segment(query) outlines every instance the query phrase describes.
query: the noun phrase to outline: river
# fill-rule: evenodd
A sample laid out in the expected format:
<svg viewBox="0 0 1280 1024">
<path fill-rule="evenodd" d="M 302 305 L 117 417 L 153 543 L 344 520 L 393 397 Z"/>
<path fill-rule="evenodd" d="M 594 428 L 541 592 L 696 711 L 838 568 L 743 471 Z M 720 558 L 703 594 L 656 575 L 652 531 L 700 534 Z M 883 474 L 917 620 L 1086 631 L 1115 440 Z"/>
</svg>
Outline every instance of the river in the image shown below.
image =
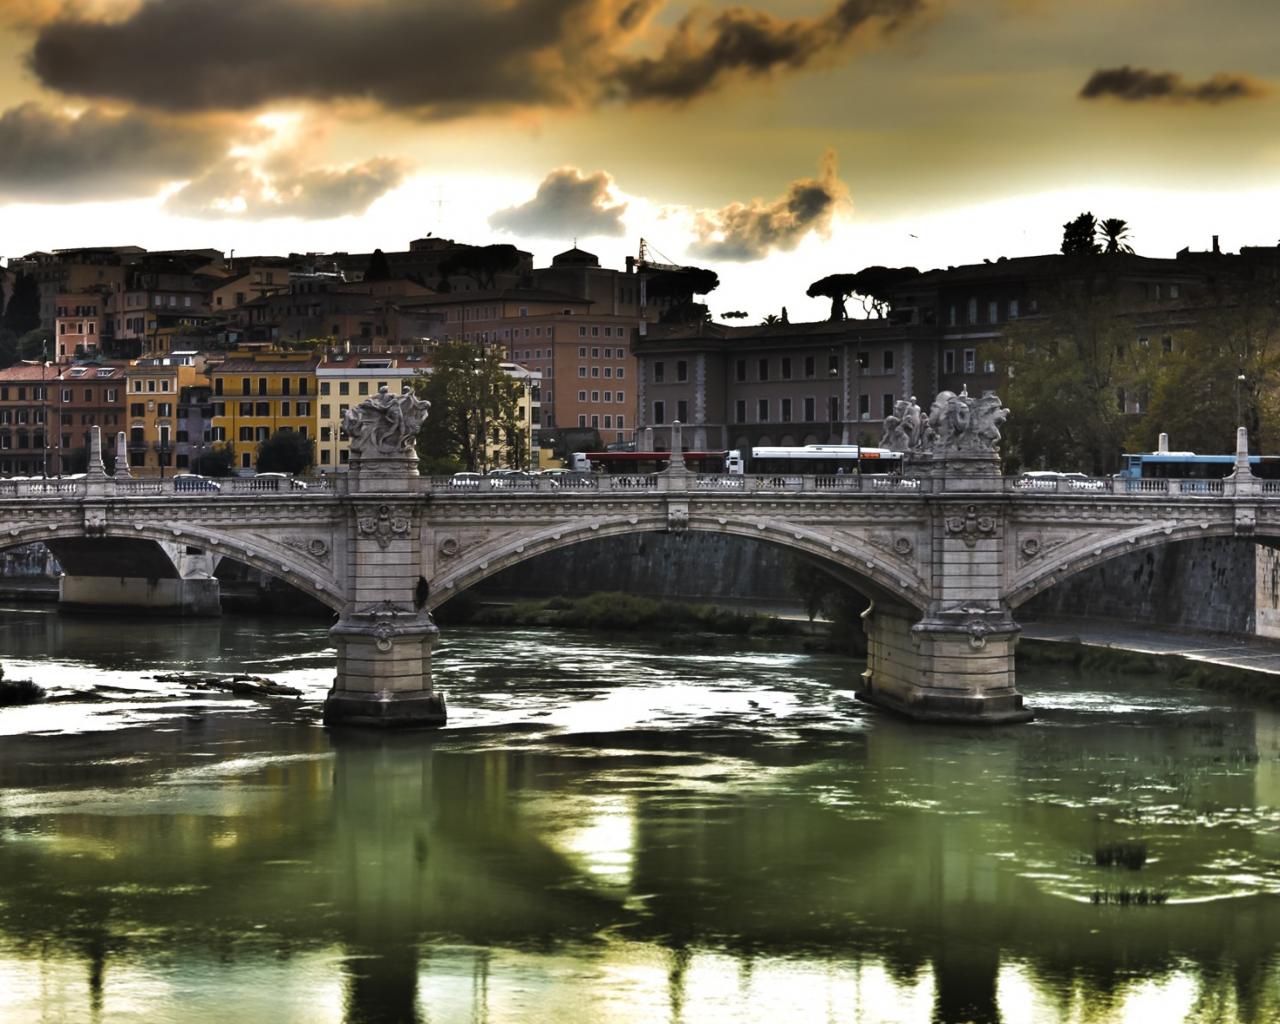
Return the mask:
<svg viewBox="0 0 1280 1024">
<path fill-rule="evenodd" d="M 1280 1019 L 1280 716 L 1273 710 L 1146 676 L 1092 675 L 1070 668 L 1025 668 L 1019 677 L 1036 722 L 992 730 L 913 726 L 858 704 L 852 693 L 860 665 L 835 656 L 743 648 L 721 638 L 452 629 L 442 633 L 435 660 L 437 684 L 449 693 L 450 727 L 431 734 L 328 733 L 318 719 L 335 660 L 322 624 L 241 616 L 196 623 L 59 617 L 53 610 L 0 610 L 0 658 L 9 677 L 32 677 L 55 693 L 95 691 L 100 700 L 0 710 L 0 1022 L 39 1022 L 512 1022 L 1027 1022 L 1274 1021 Z M 302 688 L 304 698 L 255 700 L 200 693 L 147 678 L 160 671 L 253 671 Z M 1115 855 L 1141 867 L 1096 864 Z"/>
</svg>

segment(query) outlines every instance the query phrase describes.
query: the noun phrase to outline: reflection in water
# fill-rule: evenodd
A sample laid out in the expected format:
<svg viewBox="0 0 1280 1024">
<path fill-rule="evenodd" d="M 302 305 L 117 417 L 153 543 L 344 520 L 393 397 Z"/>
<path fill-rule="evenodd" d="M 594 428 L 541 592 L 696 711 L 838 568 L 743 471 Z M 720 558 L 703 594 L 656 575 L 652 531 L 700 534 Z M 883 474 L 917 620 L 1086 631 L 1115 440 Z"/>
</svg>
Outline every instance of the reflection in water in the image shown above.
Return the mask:
<svg viewBox="0 0 1280 1024">
<path fill-rule="evenodd" d="M 850 699 L 854 668 L 839 658 L 665 647 L 660 639 L 454 631 L 437 662 L 455 717 L 447 731 L 383 736 L 322 731 L 316 710 L 333 671 L 323 629 L 230 618 L 166 645 L 165 633 L 123 623 L 63 623 L 50 614 L 8 613 L 0 621 L 0 649 L 58 692 L 98 690 L 98 702 L 0 712 L 0 1020 L 356 1022 L 707 1021 L 1248 1021 L 1280 1018 L 1280 735 L 1276 714 L 1153 680 L 1084 678 L 1064 672 L 1025 673 L 1021 682 L 1043 717 L 1030 726 L 1002 730 L 920 729 L 868 711 Z M 269 672 L 304 688 L 306 700 L 265 704 L 201 697 L 145 676 L 195 666 Z M 1096 867 L 1094 850 L 1116 843 L 1144 845 L 1142 870 Z M 1106 900 L 1123 890 L 1168 893 L 1163 906 L 1122 906 Z"/>
</svg>

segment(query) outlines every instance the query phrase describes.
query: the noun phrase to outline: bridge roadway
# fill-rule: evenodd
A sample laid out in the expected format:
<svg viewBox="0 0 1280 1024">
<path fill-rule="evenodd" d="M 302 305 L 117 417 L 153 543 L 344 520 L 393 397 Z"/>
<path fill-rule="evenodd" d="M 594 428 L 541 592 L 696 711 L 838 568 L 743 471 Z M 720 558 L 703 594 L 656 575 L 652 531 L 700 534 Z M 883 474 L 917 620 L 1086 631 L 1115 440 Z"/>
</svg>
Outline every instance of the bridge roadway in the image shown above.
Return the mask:
<svg viewBox="0 0 1280 1024">
<path fill-rule="evenodd" d="M 870 653 L 860 695 L 874 703 L 926 720 L 1008 722 L 1031 717 L 1016 689 L 1013 652 L 1019 630 L 1013 614 L 1024 601 L 1066 577 L 1123 553 L 1190 539 L 1221 536 L 1280 539 L 1280 484 L 1251 476 L 1242 443 L 1235 474 L 1219 481 L 1025 481 L 1000 475 L 995 457 L 942 457 L 907 476 L 736 476 L 692 474 L 679 465 L 655 475 L 480 481 L 417 477 L 413 456 L 357 460 L 350 472 L 301 489 L 287 478 L 229 479 L 216 491 L 177 491 L 172 480 L 108 477 L 100 466 L 80 480 L 0 481 L 0 547 L 82 538 L 175 544 L 231 557 L 285 580 L 334 609 L 338 672 L 325 715 L 334 724 L 444 724 L 444 702 L 431 685 L 432 609 L 487 577 L 523 560 L 588 540 L 646 532 L 704 531 L 750 537 L 789 548 L 867 594 L 873 603 L 863 619 Z"/>
</svg>

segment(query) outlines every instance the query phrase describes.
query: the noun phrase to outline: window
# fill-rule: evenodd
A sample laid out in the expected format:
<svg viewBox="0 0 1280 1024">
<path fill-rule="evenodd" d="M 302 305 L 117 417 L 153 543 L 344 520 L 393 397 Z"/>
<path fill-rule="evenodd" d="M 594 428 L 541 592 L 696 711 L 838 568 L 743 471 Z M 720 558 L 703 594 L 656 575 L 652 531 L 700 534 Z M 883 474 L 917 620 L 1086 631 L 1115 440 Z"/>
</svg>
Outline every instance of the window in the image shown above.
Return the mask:
<svg viewBox="0 0 1280 1024">
<path fill-rule="evenodd" d="M 861 394 L 859 397 L 859 416 L 860 420 L 870 420 L 870 399 L 868 394 Z"/>
<path fill-rule="evenodd" d="M 887 417 L 892 415 L 894 406 L 894 395 L 891 393 L 885 393 L 882 397 L 882 417 Z"/>
<path fill-rule="evenodd" d="M 812 396 L 804 398 L 804 422 L 814 422 L 816 418 L 816 403 L 814 398 Z"/>
<path fill-rule="evenodd" d="M 792 418 L 792 399 L 783 397 L 780 401 L 780 418 L 782 422 L 791 422 Z"/>
<path fill-rule="evenodd" d="M 945 350 L 943 353 L 943 372 L 946 374 L 951 374 L 955 372 L 955 350 Z"/>
<path fill-rule="evenodd" d="M 146 382 L 146 389 L 148 393 L 152 393 L 156 392 L 156 381 L 153 379 L 148 379 Z"/>
<path fill-rule="evenodd" d="M 615 394 L 615 402 L 621 403 L 625 401 L 625 397 L 624 392 L 618 390 Z"/>
<path fill-rule="evenodd" d="M 130 403 L 130 416 L 135 417 L 143 417 L 145 414 L 145 403 Z"/>
<path fill-rule="evenodd" d="M 71 389 L 67 388 L 61 389 L 61 401 L 65 403 L 72 401 L 72 394 Z"/>
<path fill-rule="evenodd" d="M 963 349 L 963 373 L 974 373 L 976 368 L 976 353 L 974 349 Z"/>
<path fill-rule="evenodd" d="M 1161 342 L 1162 352 L 1167 353 L 1171 353 L 1173 350 L 1173 340 L 1172 336 L 1167 335 L 1162 337 Z"/>
<path fill-rule="evenodd" d="M 967 307 L 967 323 L 975 325 L 978 321 L 978 300 L 974 297 L 969 297 Z"/>
<path fill-rule="evenodd" d="M 253 427 L 241 427 L 239 430 L 239 441 L 253 441 Z"/>
<path fill-rule="evenodd" d="M 591 366 L 591 378 L 600 378 L 600 367 L 596 366 Z"/>
<path fill-rule="evenodd" d="M 994 374 L 996 371 L 996 365 L 994 360 L 990 359 L 986 359 L 983 363 L 983 372 L 987 374 Z"/>
<path fill-rule="evenodd" d="M 615 418 L 615 426 L 619 429 L 624 428 L 624 415 L 617 415 Z"/>
<path fill-rule="evenodd" d="M 161 417 L 172 417 L 173 413 L 173 407 L 171 403 L 162 402 L 157 405 L 157 415 Z"/>
<path fill-rule="evenodd" d="M 613 374 L 612 368 L 606 365 L 603 369 L 603 376 L 606 378 L 611 378 Z"/>
<path fill-rule="evenodd" d="M 665 423 L 665 401 L 655 401 L 653 405 L 653 420 L 654 424 L 660 425 Z"/>
<path fill-rule="evenodd" d="M 988 312 L 987 323 L 992 324 L 997 323 L 999 319 L 999 305 L 998 301 L 992 300 L 988 302 Z"/>
<path fill-rule="evenodd" d="M 358 384 L 358 395 L 365 396 L 369 395 L 369 381 L 360 381 Z"/>
<path fill-rule="evenodd" d="M 320 409 L 320 418 L 325 419 L 331 418 L 331 406 L 328 404 L 321 404 Z"/>
<path fill-rule="evenodd" d="M 599 415 L 591 415 L 591 424 L 592 428 L 598 428 L 600 425 L 600 419 Z"/>
<path fill-rule="evenodd" d="M 339 383 L 339 396 L 347 396 L 350 392 L 350 382 L 343 381 Z"/>
<path fill-rule="evenodd" d="M 223 379 L 219 377 L 214 380 L 214 394 L 218 396 L 223 395 Z"/>
<path fill-rule="evenodd" d="M 781 362 L 780 371 L 781 379 L 786 380 L 792 379 L 792 366 L 790 357 L 782 357 Z"/>
<path fill-rule="evenodd" d="M 883 369 L 887 372 L 894 370 L 894 350 L 884 350 L 882 360 Z"/>
<path fill-rule="evenodd" d="M 580 390 L 578 393 L 578 402 L 587 402 L 587 392 L 584 390 Z"/>
<path fill-rule="evenodd" d="M 624 377 L 625 371 L 623 367 L 617 367 L 615 370 L 615 379 L 621 379 Z"/>
<path fill-rule="evenodd" d="M 1170 299 L 1176 299 L 1180 297 L 1180 285 L 1176 283 L 1171 283 L 1168 287 L 1168 294 Z"/>
<path fill-rule="evenodd" d="M 766 423 L 769 419 L 769 403 L 768 399 L 759 399 L 757 403 L 757 422 Z"/>
<path fill-rule="evenodd" d="M 319 387 L 320 395 L 327 396 L 330 394 L 330 383 L 327 381 L 321 381 Z"/>
<path fill-rule="evenodd" d="M 290 416 L 290 401 L 282 401 L 280 404 L 280 414 L 282 417 L 286 417 Z"/>
<path fill-rule="evenodd" d="M 250 378 L 242 378 L 242 395 L 251 395 L 251 382 Z"/>
<path fill-rule="evenodd" d="M 578 376 L 581 378 L 587 378 L 587 367 L 579 365 L 578 370 Z"/>
<path fill-rule="evenodd" d="M 591 391 L 591 401 L 594 403 L 599 403 L 600 399 L 600 391 Z"/>
<path fill-rule="evenodd" d="M 239 402 L 238 412 L 239 416 L 245 417 L 253 415 L 253 403 L 249 402 Z"/>
<path fill-rule="evenodd" d="M 678 400 L 677 404 L 676 419 L 683 424 L 688 422 L 688 404 L 687 400 Z"/>
<path fill-rule="evenodd" d="M 1019 300 L 1016 298 L 1009 300 L 1008 307 L 1008 319 L 1015 320 L 1019 318 Z"/>
<path fill-rule="evenodd" d="M 813 379 L 816 373 L 814 356 L 806 356 L 804 360 L 804 374 L 807 379 Z"/>
<path fill-rule="evenodd" d="M 664 382 L 665 376 L 665 367 L 663 361 L 655 361 L 653 364 L 653 378 L 655 383 L 660 383 Z"/>
<path fill-rule="evenodd" d="M 688 380 L 688 366 L 686 361 L 681 360 L 676 362 L 676 379 L 680 382 L 684 382 Z"/>
<path fill-rule="evenodd" d="M 767 358 L 758 359 L 758 380 L 763 381 L 767 381 L 769 378 L 769 362 Z"/>
<path fill-rule="evenodd" d="M 740 424 L 746 422 L 746 400 L 737 400 L 735 404 L 735 422 Z"/>
</svg>

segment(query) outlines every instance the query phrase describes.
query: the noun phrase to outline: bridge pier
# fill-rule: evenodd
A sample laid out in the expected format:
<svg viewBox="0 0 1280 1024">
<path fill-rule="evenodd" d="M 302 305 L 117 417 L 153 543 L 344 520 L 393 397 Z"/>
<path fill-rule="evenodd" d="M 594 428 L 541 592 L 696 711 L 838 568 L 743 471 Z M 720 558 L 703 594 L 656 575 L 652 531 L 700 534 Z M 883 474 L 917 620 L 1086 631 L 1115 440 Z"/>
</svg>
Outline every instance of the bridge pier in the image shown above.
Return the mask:
<svg viewBox="0 0 1280 1024">
<path fill-rule="evenodd" d="M 917 611 L 873 603 L 862 617 L 868 640 L 867 666 L 858 698 L 869 703 L 926 722 L 994 724 L 1029 721 L 1033 716 L 1015 687 L 1014 652 L 1019 628 L 1007 611 L 932 613 L 919 620 Z"/>
<path fill-rule="evenodd" d="M 392 397 L 384 386 L 377 397 L 349 412 L 344 426 L 351 439 L 352 460 L 346 479 L 352 522 L 347 555 L 350 577 L 348 601 L 331 633 L 337 648 L 337 677 L 324 705 L 324 721 L 329 726 L 440 727 L 447 721 L 444 696 L 432 690 L 431 650 L 438 631 L 425 607 L 421 544 L 422 503 L 418 498 L 418 465 L 412 446 L 427 406 L 409 393 Z"/>
</svg>

